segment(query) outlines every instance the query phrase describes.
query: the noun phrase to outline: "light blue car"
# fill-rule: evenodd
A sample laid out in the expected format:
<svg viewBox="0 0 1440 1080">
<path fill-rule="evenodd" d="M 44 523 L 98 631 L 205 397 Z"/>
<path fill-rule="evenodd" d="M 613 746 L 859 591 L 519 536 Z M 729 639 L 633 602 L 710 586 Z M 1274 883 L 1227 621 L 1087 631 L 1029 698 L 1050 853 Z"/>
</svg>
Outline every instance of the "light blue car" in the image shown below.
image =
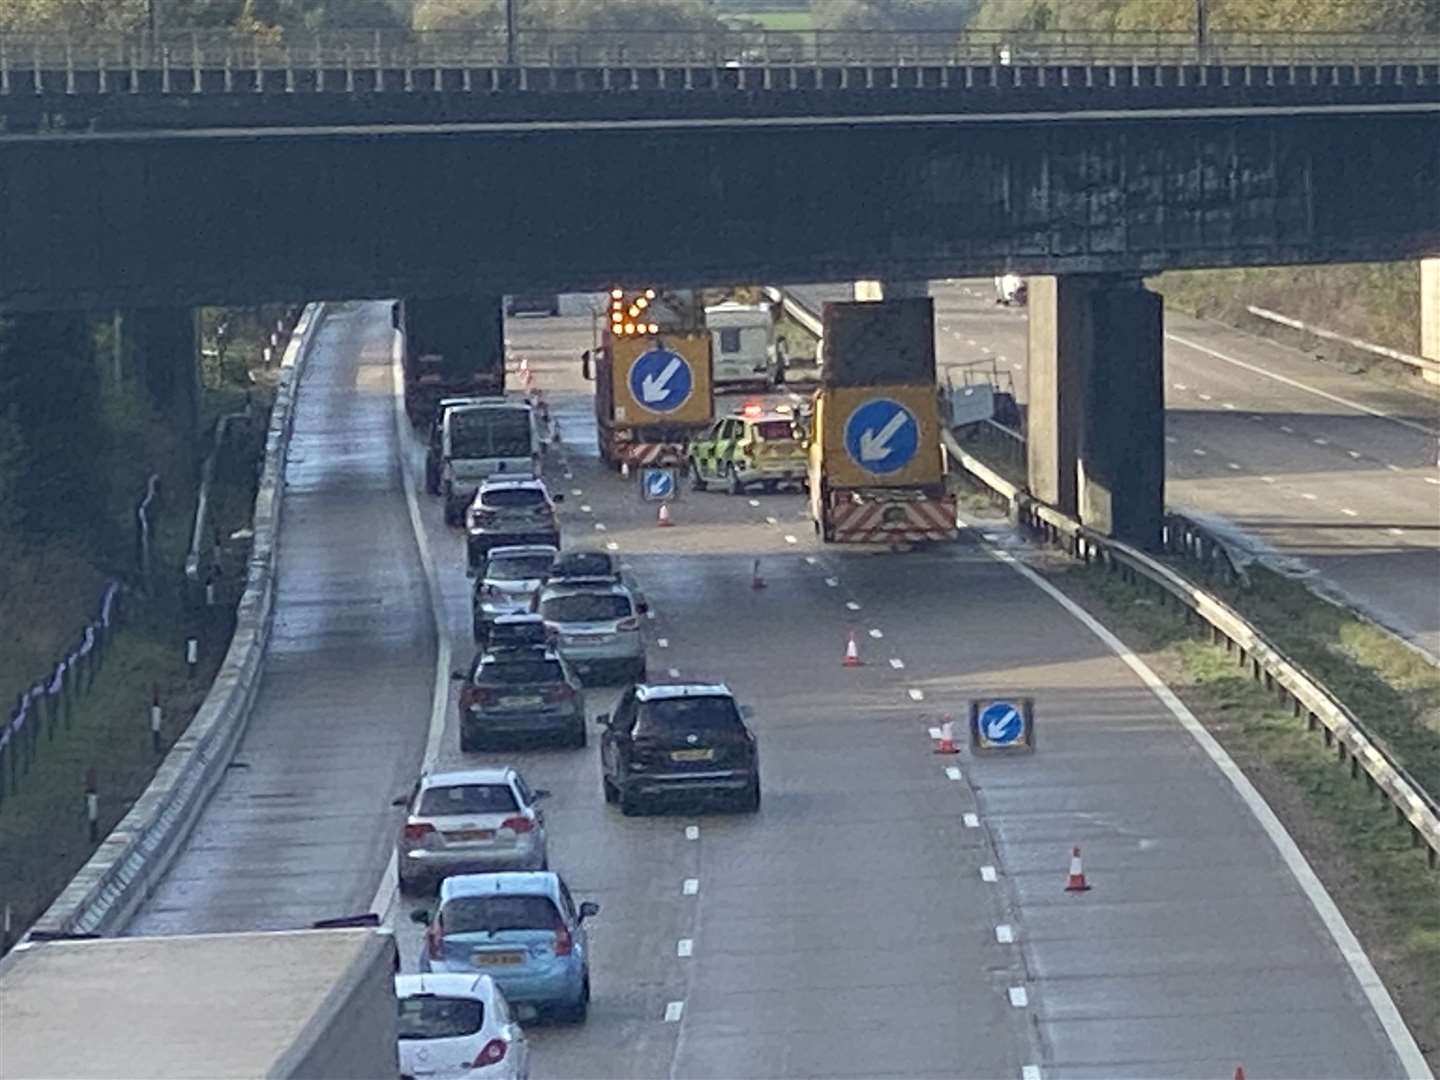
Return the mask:
<svg viewBox="0 0 1440 1080">
<path fill-rule="evenodd" d="M 423 908 L 412 912 L 411 919 L 428 927 L 419 965 L 420 972 L 475 972 L 491 976 L 512 1004 L 533 1007 L 575 1024 L 586 1019 L 590 995 L 587 936 L 583 921 L 599 912 L 599 905 L 587 901 L 577 906 L 562 879 L 554 871 L 471 874 L 451 876 L 443 881 L 434 915 Z"/>
</svg>

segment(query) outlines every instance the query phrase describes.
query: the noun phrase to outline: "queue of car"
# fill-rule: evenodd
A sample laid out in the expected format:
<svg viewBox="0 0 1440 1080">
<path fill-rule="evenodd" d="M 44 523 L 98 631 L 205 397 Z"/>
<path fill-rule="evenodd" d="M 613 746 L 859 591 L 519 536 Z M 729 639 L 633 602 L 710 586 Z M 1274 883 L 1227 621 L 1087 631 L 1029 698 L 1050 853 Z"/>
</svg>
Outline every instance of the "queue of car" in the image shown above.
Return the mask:
<svg viewBox="0 0 1440 1080">
<path fill-rule="evenodd" d="M 499 405 L 455 398 L 440 404 L 426 461 L 426 488 L 444 499 L 446 523 L 463 526 L 476 654 L 469 667 L 457 671 L 460 750 L 467 754 L 540 741 L 580 749 L 587 745 L 586 687 L 608 683 L 624 686 L 613 712 L 598 717 L 603 795 L 629 817 L 669 797 L 719 796 L 747 812 L 760 808 L 759 753 L 744 710 L 722 684 L 654 685 L 647 683 L 645 597 L 610 551 L 563 549 L 556 510 L 563 497 L 551 494 L 540 474 L 540 439 L 521 444 L 511 435 L 534 426 L 534 416 L 498 421 Z M 594 902 L 576 902 L 561 875 L 550 869 L 543 789 L 532 788 L 516 767 L 478 766 L 425 773 L 401 803 L 407 811 L 397 839 L 397 872 L 403 893 L 438 893 L 435 906 L 410 915 L 426 927 L 419 976 L 397 976 L 405 1075 L 523 1076 L 528 1068 L 528 1046 L 511 1008 L 574 1023 L 585 1021 L 590 998 L 590 957 L 586 921 L 600 911 Z M 510 400 L 504 410 L 529 410 Z M 459 468 L 456 453 L 471 454 Z"/>
</svg>

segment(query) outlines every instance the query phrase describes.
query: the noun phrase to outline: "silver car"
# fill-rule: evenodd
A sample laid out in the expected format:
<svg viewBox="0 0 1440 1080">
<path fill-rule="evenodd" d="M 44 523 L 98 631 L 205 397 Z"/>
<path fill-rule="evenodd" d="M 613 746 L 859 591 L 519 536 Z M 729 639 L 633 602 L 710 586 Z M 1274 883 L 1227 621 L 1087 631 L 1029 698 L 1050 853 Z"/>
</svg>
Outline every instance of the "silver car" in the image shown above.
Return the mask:
<svg viewBox="0 0 1440 1080">
<path fill-rule="evenodd" d="M 548 865 L 544 815 L 535 805 L 550 794 L 544 790 L 531 790 L 517 770 L 506 767 L 423 774 L 409 798 L 396 801 L 409 807 L 397 847 L 399 883 L 403 891 L 416 891 L 454 873 L 545 869 Z"/>
<path fill-rule="evenodd" d="M 553 545 L 513 545 L 490 548 L 478 575 L 472 598 L 472 627 L 475 641 L 482 642 L 486 639 L 489 625 L 502 616 L 529 612 L 557 551 Z"/>
<path fill-rule="evenodd" d="M 624 680 L 641 681 L 646 677 L 646 653 L 639 608 L 630 589 L 619 583 L 598 583 L 594 585 L 558 585 L 545 588 L 540 594 L 538 610 L 559 653 L 581 674 L 619 673 Z"/>
</svg>

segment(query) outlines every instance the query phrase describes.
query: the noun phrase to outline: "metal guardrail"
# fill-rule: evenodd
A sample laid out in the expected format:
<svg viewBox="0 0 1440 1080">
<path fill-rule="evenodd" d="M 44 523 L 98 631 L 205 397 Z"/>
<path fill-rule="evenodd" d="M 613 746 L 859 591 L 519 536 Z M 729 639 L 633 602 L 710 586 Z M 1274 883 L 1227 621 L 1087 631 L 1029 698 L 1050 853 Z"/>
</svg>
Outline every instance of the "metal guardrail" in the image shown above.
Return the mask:
<svg viewBox="0 0 1440 1080">
<path fill-rule="evenodd" d="M 1267 309 L 1247 304 L 1246 311 L 1255 317 L 1326 340 L 1332 341 L 1416 368 L 1432 380 L 1440 381 L 1440 361 L 1430 359 L 1396 350 L 1315 326 Z"/>
<path fill-rule="evenodd" d="M 287 348 L 268 430 L 264 466 L 255 503 L 254 530 L 247 584 L 239 603 L 230 648 L 200 710 L 166 756 L 150 785 L 29 933 L 34 935 L 119 932 L 162 877 L 195 823 L 199 811 L 219 783 L 247 724 L 271 627 L 285 462 L 294 420 L 294 393 L 324 307 L 314 303 L 305 310 Z"/>
<path fill-rule="evenodd" d="M 1413 846 L 1425 846 L 1427 862 L 1433 870 L 1440 861 L 1440 806 L 1345 706 L 1229 606 L 1170 567 L 1133 548 L 1103 536 L 1031 496 L 968 453 L 948 431 L 943 436 L 950 458 L 1002 503 L 1021 526 L 1088 564 L 1098 562 L 1130 583 L 1147 585 L 1162 603 L 1175 603 L 1185 611 L 1187 620 L 1197 617 L 1209 627 L 1212 642 L 1222 645 L 1255 679 L 1288 703 L 1297 718 L 1304 717 L 1308 730 L 1319 731 L 1326 745 L 1348 769 L 1352 779 L 1362 778 L 1392 806 L 1397 824 L 1409 827 Z M 1196 536 L 1176 537 L 1167 521 L 1167 545 L 1195 543 Z"/>
<path fill-rule="evenodd" d="M 1361 68 L 1419 66 L 1412 78 L 1427 79 L 1426 68 L 1440 63 L 1440 35 L 1407 36 L 1303 33 L 1249 34 L 1211 33 L 1201 45 L 1190 32 L 892 31 L 829 31 L 628 32 L 558 29 L 518 31 L 510 40 L 500 31 L 344 31 L 252 34 L 220 30 L 174 30 L 155 35 L 73 31 L 59 34 L 0 34 L 0 93 L 143 91 L 187 93 L 276 88 L 342 91 L 383 88 L 384 80 L 366 73 L 406 71 L 405 90 L 413 73 L 440 71 L 672 68 L 767 70 L 797 68 L 951 68 L 980 66 L 1035 69 L 1157 65 L 1203 68 L 1330 66 Z M 505 89 L 556 89 L 556 84 L 522 78 Z M 471 85 L 467 76 L 463 89 L 501 89 L 496 80 Z M 270 87 L 264 73 L 283 73 L 279 87 Z"/>
</svg>

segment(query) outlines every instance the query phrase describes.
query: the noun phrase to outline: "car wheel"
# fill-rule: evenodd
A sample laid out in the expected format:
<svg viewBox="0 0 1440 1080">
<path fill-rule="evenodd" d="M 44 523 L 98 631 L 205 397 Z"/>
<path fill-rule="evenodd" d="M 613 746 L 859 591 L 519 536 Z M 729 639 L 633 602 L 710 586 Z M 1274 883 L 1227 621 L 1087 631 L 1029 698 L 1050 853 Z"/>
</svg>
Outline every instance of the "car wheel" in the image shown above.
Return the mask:
<svg viewBox="0 0 1440 1080">
<path fill-rule="evenodd" d="M 744 485 L 740 479 L 733 465 L 729 465 L 726 471 L 727 489 L 728 494 L 735 496 L 741 495 L 744 489 Z"/>
<path fill-rule="evenodd" d="M 604 800 L 606 804 L 615 804 L 619 798 L 619 793 L 608 777 L 602 776 L 602 792 Z"/>
<path fill-rule="evenodd" d="M 759 810 L 761 802 L 761 790 L 760 781 L 758 775 L 741 794 L 739 804 L 740 810 L 753 813 Z"/>
<path fill-rule="evenodd" d="M 642 811 L 642 804 L 638 793 L 623 788 L 619 794 L 619 802 L 622 814 L 628 817 L 638 816 Z"/>
</svg>

